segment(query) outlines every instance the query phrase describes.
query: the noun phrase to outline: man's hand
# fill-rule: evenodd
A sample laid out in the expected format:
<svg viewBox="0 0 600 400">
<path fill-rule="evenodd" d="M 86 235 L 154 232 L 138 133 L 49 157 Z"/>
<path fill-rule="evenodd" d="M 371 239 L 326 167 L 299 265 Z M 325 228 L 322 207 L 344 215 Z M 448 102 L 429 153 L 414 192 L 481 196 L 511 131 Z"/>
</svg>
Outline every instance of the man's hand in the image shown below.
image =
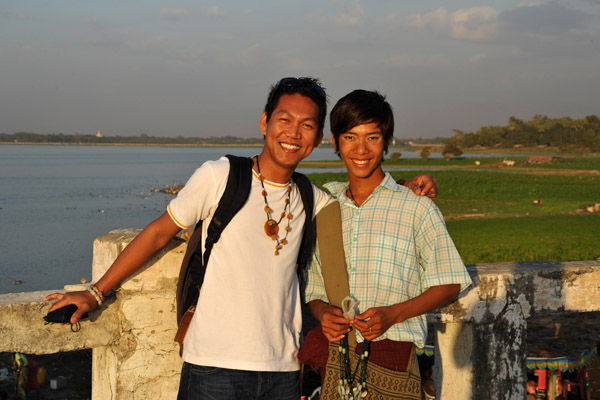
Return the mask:
<svg viewBox="0 0 600 400">
<path fill-rule="evenodd" d="M 382 307 L 373 307 L 360 314 L 356 315 L 354 320 L 353 325 L 361 334 L 366 340 L 373 340 L 385 333 L 394 324 L 401 323 L 406 320 L 426 313 L 440 307 L 458 296 L 460 289 L 460 284 L 445 284 L 431 287 L 417 297 L 408 300 L 404 302 Z"/>
<path fill-rule="evenodd" d="M 396 323 L 396 313 L 392 307 L 375 307 L 367 310 L 363 313 L 356 315 L 354 320 L 353 325 L 361 334 L 366 340 L 374 340 L 386 332 L 392 325 Z"/>
<path fill-rule="evenodd" d="M 330 305 L 320 300 L 314 300 L 308 303 L 313 314 L 321 323 L 323 333 L 329 342 L 338 342 L 343 338 L 345 334 L 349 332 L 352 321 L 344 317 L 341 309 Z"/>
<path fill-rule="evenodd" d="M 96 281 L 96 287 L 104 293 L 108 292 L 144 265 L 156 252 L 167 244 L 180 230 L 166 211 L 164 214 L 152 222 L 123 250 L 100 280 Z M 71 324 L 77 323 L 86 312 L 92 310 L 98 306 L 96 298 L 88 291 L 79 291 L 66 293 L 56 293 L 46 296 L 45 301 L 59 299 L 52 306 L 49 311 L 53 311 L 71 304 L 77 305 L 77 309 L 70 319 Z"/>
<path fill-rule="evenodd" d="M 405 186 L 411 189 L 415 194 L 419 195 L 426 196 L 435 201 L 437 197 L 437 183 L 435 179 L 429 174 L 423 174 L 411 178 L 405 182 Z"/>
<path fill-rule="evenodd" d="M 77 306 L 77 310 L 73 314 L 70 320 L 70 324 L 76 324 L 86 312 L 92 310 L 98 306 L 97 301 L 92 294 L 87 291 L 75 291 L 77 292 L 59 293 L 54 293 L 45 297 L 44 301 L 48 301 L 54 299 L 60 299 L 52 305 L 48 312 L 50 312 L 68 305 L 72 304 Z"/>
</svg>

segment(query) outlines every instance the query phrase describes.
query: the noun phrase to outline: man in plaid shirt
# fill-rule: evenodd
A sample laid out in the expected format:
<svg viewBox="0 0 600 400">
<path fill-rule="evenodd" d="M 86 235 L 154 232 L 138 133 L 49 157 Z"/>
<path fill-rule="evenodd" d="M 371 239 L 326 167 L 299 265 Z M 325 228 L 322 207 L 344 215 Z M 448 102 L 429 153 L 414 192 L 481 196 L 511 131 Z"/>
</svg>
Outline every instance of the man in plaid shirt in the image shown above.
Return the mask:
<svg viewBox="0 0 600 400">
<path fill-rule="evenodd" d="M 427 197 L 414 195 L 411 190 L 399 185 L 382 168 L 383 156 L 393 135 L 394 122 L 391 108 L 382 95 L 373 91 L 356 90 L 339 100 L 331 112 L 330 119 L 333 143 L 348 171 L 349 183 L 332 182 L 324 186 L 339 200 L 342 216 L 343 238 L 351 296 L 358 301 L 358 313 L 352 321 L 344 317 L 341 309 L 328 304 L 324 287 L 318 245 L 308 271 L 306 299 L 312 312 L 321 323 L 323 333 L 329 342 L 338 342 L 354 327 L 357 331 L 358 341 L 372 340 L 370 361 L 401 371 L 416 346 L 423 346 L 427 334 L 426 313 L 447 303 L 471 284 L 471 279 L 446 229 L 443 217 L 433 202 Z"/>
</svg>

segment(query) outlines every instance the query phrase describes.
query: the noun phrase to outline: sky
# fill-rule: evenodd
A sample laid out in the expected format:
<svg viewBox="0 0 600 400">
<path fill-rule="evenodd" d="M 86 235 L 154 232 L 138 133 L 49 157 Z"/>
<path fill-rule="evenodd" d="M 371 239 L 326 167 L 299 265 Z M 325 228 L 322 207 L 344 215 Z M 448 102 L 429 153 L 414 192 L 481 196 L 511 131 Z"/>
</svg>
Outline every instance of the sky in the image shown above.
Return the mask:
<svg viewBox="0 0 600 400">
<path fill-rule="evenodd" d="M 394 109 L 397 138 L 452 136 L 453 128 L 470 132 L 487 125 L 506 125 L 510 116 L 528 120 L 535 115 L 578 118 L 600 113 L 600 0 L 567 0 L 526 2 L 509 0 L 469 1 L 399 1 L 393 0 L 363 1 L 265 0 L 258 2 L 228 0 L 212 1 L 148 1 L 0 0 L 0 133 L 31 132 L 37 133 L 94 134 L 100 129 L 105 136 L 220 136 L 259 137 L 258 122 L 271 84 L 286 76 L 311 76 L 320 78 L 328 93 L 330 109 L 340 97 L 357 88 L 382 91 Z"/>
</svg>

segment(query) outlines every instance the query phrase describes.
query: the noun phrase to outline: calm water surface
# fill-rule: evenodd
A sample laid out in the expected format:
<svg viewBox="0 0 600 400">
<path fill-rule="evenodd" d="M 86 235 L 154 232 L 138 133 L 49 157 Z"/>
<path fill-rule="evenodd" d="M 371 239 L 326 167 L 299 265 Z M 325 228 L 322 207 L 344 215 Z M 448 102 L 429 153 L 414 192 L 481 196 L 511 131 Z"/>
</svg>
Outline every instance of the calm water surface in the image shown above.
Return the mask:
<svg viewBox="0 0 600 400">
<path fill-rule="evenodd" d="M 183 184 L 201 163 L 228 153 L 239 155 L 251 156 L 259 152 L 260 148 L 194 148 L 103 146 L 16 146 L 0 145 L 0 272 L 0 293 L 55 289 L 59 289 L 68 283 L 77 283 L 82 277 L 91 280 L 92 245 L 95 238 L 116 229 L 127 228 L 141 228 L 164 212 L 172 196 L 158 192 L 152 193 L 152 188 L 162 188 L 166 185 Z M 335 158 L 332 149 L 315 149 L 310 158 L 314 160 Z M 13 285 L 13 281 L 22 281 L 21 285 Z"/>
<path fill-rule="evenodd" d="M 172 196 L 158 192 L 153 194 L 152 188 L 162 188 L 168 185 L 183 184 L 202 162 L 230 153 L 249 157 L 259 152 L 260 148 L 195 148 L 100 146 L 22 146 L 0 145 L 0 272 L 0 293 L 4 293 L 62 288 L 65 284 L 76 283 L 84 276 L 89 282 L 91 275 L 92 245 L 95 238 L 116 229 L 129 228 L 141 228 L 164 212 Z M 338 159 L 331 148 L 316 148 L 308 160 Z M 418 153 L 402 152 L 405 158 L 418 157 Z M 301 172 L 325 171 L 312 169 Z M 16 281 L 22 281 L 21 285 L 12 285 Z"/>
</svg>

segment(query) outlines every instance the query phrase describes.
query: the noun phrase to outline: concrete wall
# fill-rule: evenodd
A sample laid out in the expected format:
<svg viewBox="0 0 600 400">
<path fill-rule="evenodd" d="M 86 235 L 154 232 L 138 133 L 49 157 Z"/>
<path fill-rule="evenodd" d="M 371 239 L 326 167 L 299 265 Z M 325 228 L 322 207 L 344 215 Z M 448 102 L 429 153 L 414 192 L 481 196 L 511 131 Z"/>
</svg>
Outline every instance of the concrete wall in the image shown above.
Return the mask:
<svg viewBox="0 0 600 400">
<path fill-rule="evenodd" d="M 475 286 L 449 306 L 429 315 L 430 319 L 436 323 L 436 360 L 434 374 L 439 399 L 525 399 L 527 319 L 548 313 L 555 314 L 592 311 L 600 310 L 600 261 L 569 262 L 565 263 L 544 261 L 539 262 L 527 262 L 480 264 L 468 267 Z"/>
<path fill-rule="evenodd" d="M 118 324 L 118 339 L 109 346 L 96 347 L 93 351 L 93 382 L 92 399 L 176 399 L 180 371 L 182 362 L 179 353 L 179 345 L 173 341 L 177 326 L 176 322 L 175 293 L 178 274 L 185 247 L 181 241 L 175 240 L 154 257 L 137 273 L 121 285 L 117 294 Z M 118 230 L 99 238 L 94 242 L 93 281 L 98 280 L 110 266 L 116 257 L 137 234 L 138 230 Z"/>
<path fill-rule="evenodd" d="M 566 263 L 543 262 L 484 264 L 468 267 L 476 286 L 452 304 L 429 316 L 430 321 L 435 323 L 436 360 L 434 373 L 438 399 L 525 399 L 527 318 L 549 311 L 563 313 L 599 310 L 600 301 L 600 261 Z M 107 299 L 107 304 L 92 312 L 89 319 L 82 322 L 80 333 L 72 333 L 68 326 L 44 325 L 42 319 L 50 305 L 41 301 L 45 295 L 54 291 L 0 295 L 0 351 L 19 351 L 36 354 L 44 354 L 89 348 L 93 348 L 93 399 L 176 399 L 181 363 L 178 345 L 173 342 L 176 326 L 174 297 L 178 272 L 186 245 L 181 240 L 174 240 L 136 274 L 121 285 L 115 295 Z M 117 230 L 94 241 L 93 280 L 98 280 L 116 257 L 139 231 L 135 230 Z"/>
<path fill-rule="evenodd" d="M 182 361 L 179 355 L 179 345 L 173 341 L 176 331 L 175 292 L 179 268 L 186 245 L 180 240 L 173 240 L 167 247 L 153 258 L 137 273 L 122 284 L 116 294 L 107 298 L 106 304 L 90 313 L 90 317 L 81 322 L 81 331 L 73 334 L 69 327 L 56 324 L 44 325 L 43 318 L 51 304 L 42 302 L 43 297 L 53 291 L 0 295 L 0 351 L 18 351 L 34 354 L 44 354 L 93 348 L 92 367 L 93 381 L 92 398 L 96 400 L 119 399 L 176 399 Z M 117 256 L 137 234 L 139 230 L 118 230 L 96 239 L 94 243 L 93 280 L 99 279 Z M 69 291 L 78 286 L 69 286 Z"/>
</svg>

